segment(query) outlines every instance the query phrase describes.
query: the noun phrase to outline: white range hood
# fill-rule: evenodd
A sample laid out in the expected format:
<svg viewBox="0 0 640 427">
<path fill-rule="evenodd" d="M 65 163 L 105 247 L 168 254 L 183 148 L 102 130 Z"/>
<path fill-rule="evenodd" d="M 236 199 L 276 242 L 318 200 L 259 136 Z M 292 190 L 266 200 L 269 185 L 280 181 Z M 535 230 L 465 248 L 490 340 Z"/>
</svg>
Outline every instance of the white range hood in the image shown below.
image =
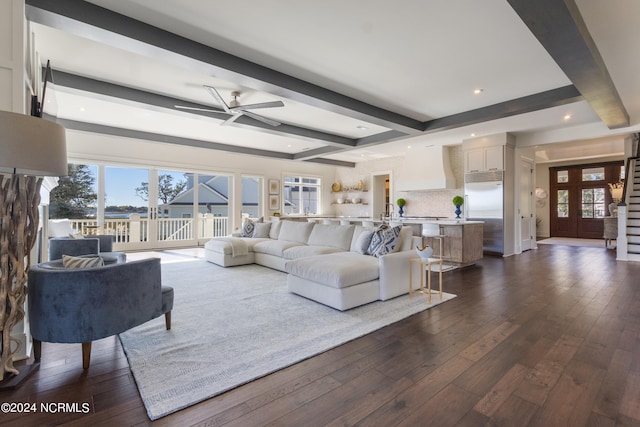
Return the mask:
<svg viewBox="0 0 640 427">
<path fill-rule="evenodd" d="M 443 146 L 428 146 L 411 149 L 407 152 L 401 168 L 395 173 L 396 187 L 396 191 L 422 191 L 448 189 L 456 189 L 456 181 L 451 168 L 448 148 Z"/>
</svg>

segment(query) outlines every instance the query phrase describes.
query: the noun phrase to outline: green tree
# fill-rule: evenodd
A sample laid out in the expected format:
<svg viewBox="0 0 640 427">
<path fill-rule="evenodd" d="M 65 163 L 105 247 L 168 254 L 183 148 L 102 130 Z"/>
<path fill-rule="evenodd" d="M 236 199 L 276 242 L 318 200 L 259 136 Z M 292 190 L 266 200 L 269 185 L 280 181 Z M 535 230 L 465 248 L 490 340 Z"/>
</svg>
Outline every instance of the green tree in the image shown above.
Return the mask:
<svg viewBox="0 0 640 427">
<path fill-rule="evenodd" d="M 171 201 L 186 188 L 186 181 L 179 181 L 173 184 L 174 176 L 167 174 L 160 174 L 158 181 L 158 198 L 163 204 L 167 204 Z M 148 182 L 142 182 L 140 187 L 135 188 L 136 195 L 146 202 L 149 198 L 149 186 Z"/>
<path fill-rule="evenodd" d="M 68 164 L 68 175 L 59 179 L 58 186 L 51 190 L 49 214 L 50 218 L 59 218 L 80 219 L 86 217 L 88 209 L 95 206 L 97 199 L 97 195 L 94 190 L 95 178 L 87 165 Z"/>
</svg>

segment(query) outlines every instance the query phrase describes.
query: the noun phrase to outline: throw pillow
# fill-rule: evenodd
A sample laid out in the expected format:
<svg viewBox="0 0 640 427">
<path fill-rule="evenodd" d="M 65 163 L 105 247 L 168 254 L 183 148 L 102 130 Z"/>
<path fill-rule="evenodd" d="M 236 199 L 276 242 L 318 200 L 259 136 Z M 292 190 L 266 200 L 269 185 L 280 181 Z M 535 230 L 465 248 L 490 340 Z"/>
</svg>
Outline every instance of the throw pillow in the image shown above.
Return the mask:
<svg viewBox="0 0 640 427">
<path fill-rule="evenodd" d="M 256 221 L 255 221 L 249 218 L 246 218 L 243 223 L 242 230 L 242 237 L 253 237 L 256 222 L 257 223 L 263 223 L 264 219 L 265 218 L 261 217 Z"/>
<path fill-rule="evenodd" d="M 376 257 L 380 257 L 389 253 L 392 253 L 398 243 L 398 239 L 402 226 L 390 227 L 383 224 L 379 229 L 374 232 L 369 246 L 367 252 Z"/>
<path fill-rule="evenodd" d="M 70 238 L 75 239 L 84 239 L 84 235 L 83 235 L 80 233 L 70 233 L 69 236 Z"/>
<path fill-rule="evenodd" d="M 242 234 L 241 232 L 242 237 L 252 237 L 254 232 L 255 226 L 255 222 L 249 218 L 247 218 L 243 223 L 242 230 Z"/>
<path fill-rule="evenodd" d="M 268 238 L 272 224 L 271 222 L 259 222 L 254 224 L 254 231 L 252 237 L 257 238 Z"/>
<path fill-rule="evenodd" d="M 63 255 L 62 259 L 64 268 L 79 269 L 89 268 L 100 267 L 104 266 L 104 262 L 102 258 L 98 256 L 92 257 L 75 257 L 67 255 Z"/>
<path fill-rule="evenodd" d="M 359 234 L 356 240 L 354 250 L 358 253 L 363 254 L 367 254 L 368 249 L 372 238 L 375 231 L 364 231 Z"/>
</svg>

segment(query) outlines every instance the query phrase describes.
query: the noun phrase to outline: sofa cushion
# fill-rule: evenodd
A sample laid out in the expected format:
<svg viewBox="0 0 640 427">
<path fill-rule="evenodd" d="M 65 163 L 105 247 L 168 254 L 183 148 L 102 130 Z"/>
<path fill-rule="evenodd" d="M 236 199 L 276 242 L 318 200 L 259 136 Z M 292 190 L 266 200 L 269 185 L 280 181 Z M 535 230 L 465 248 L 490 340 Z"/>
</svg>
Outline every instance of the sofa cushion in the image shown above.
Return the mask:
<svg viewBox="0 0 640 427">
<path fill-rule="evenodd" d="M 393 252 L 412 250 L 412 244 L 413 228 L 409 226 L 403 226 L 400 231 L 398 243 L 394 249 Z"/>
<path fill-rule="evenodd" d="M 318 283 L 336 288 L 343 288 L 378 279 L 379 275 L 379 260 L 373 257 L 365 255 L 361 255 L 354 252 L 340 252 L 338 253 L 301 258 L 287 261 L 285 265 L 285 269 L 287 273 Z"/>
<path fill-rule="evenodd" d="M 355 227 L 353 236 L 349 250 L 353 252 L 358 252 L 356 244 L 358 239 L 362 233 L 367 232 L 372 232 L 378 229 L 376 228 L 378 227 L 370 226 L 366 226 L 356 225 Z"/>
<path fill-rule="evenodd" d="M 354 245 L 353 251 L 363 255 L 367 254 L 367 253 L 374 231 L 370 230 L 371 231 L 364 231 L 360 233 Z"/>
<path fill-rule="evenodd" d="M 284 250 L 284 257 L 287 259 L 295 259 L 312 256 L 325 254 L 329 254 L 339 252 L 343 252 L 343 250 L 339 248 L 332 246 L 314 246 L 301 245 L 293 247 Z"/>
<path fill-rule="evenodd" d="M 220 253 L 226 255 L 233 255 L 233 250 L 232 245 L 229 241 L 229 238 L 213 238 L 206 242 L 204 246 L 205 250 L 209 250 L 213 252 Z M 234 238 L 239 242 L 243 242 L 247 247 L 247 252 L 252 251 L 255 244 L 265 241 L 271 240 L 267 238 L 252 238 L 238 237 Z"/>
<path fill-rule="evenodd" d="M 270 222 L 265 222 L 263 223 L 255 223 L 253 235 L 250 237 L 257 238 L 269 238 L 269 234 L 272 223 Z"/>
<path fill-rule="evenodd" d="M 260 223 L 264 222 L 262 216 L 260 219 L 255 221 L 250 218 L 245 218 L 241 229 L 241 236 L 244 237 L 253 237 L 254 232 L 256 223 Z"/>
<path fill-rule="evenodd" d="M 375 257 L 380 257 L 389 253 L 396 251 L 396 247 L 399 243 L 399 237 L 402 226 L 400 225 L 394 227 L 390 227 L 383 224 L 379 229 L 374 232 L 367 252 Z"/>
<path fill-rule="evenodd" d="M 303 246 L 303 244 L 297 242 L 293 242 L 280 240 L 273 240 L 269 239 L 255 244 L 253 247 L 253 251 L 256 253 L 266 254 L 284 258 L 284 251 L 290 248 L 297 246 Z"/>
<path fill-rule="evenodd" d="M 269 232 L 269 238 L 274 239 L 278 239 L 280 231 L 282 224 L 283 221 L 277 220 L 279 221 L 273 221 Z"/>
<path fill-rule="evenodd" d="M 69 234 L 73 232 L 71 225 L 70 219 L 49 219 L 48 222 L 48 237 L 52 238 L 55 237 L 65 237 L 69 236 Z"/>
<path fill-rule="evenodd" d="M 308 239 L 308 244 L 315 246 L 326 246 L 335 247 L 346 251 L 349 250 L 355 227 L 350 225 L 335 225 L 315 224 Z"/>
<path fill-rule="evenodd" d="M 314 223 L 285 220 L 283 222 L 279 233 L 278 240 L 307 244 L 309 236 L 315 224 Z"/>
</svg>

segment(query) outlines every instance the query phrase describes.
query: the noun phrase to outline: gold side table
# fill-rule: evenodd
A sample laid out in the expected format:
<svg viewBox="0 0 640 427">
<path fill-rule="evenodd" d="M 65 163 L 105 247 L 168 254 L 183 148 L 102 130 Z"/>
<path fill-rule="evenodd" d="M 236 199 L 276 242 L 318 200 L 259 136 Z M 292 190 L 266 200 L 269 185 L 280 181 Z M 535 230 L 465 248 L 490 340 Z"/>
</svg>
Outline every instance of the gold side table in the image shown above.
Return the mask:
<svg viewBox="0 0 640 427">
<path fill-rule="evenodd" d="M 413 258 L 409 260 L 409 294 L 412 299 L 413 288 L 412 283 L 413 283 L 412 276 L 413 264 L 418 264 L 420 271 L 420 293 L 422 294 L 426 293 L 428 298 L 428 303 L 431 304 L 431 293 L 439 293 L 440 299 L 442 302 L 442 258 L 429 258 L 424 260 L 419 258 Z M 439 292 L 435 292 L 431 290 L 431 279 L 432 265 L 435 264 L 439 264 Z M 427 275 L 427 288 L 425 293 L 424 289 L 424 282 L 425 270 Z"/>
</svg>

